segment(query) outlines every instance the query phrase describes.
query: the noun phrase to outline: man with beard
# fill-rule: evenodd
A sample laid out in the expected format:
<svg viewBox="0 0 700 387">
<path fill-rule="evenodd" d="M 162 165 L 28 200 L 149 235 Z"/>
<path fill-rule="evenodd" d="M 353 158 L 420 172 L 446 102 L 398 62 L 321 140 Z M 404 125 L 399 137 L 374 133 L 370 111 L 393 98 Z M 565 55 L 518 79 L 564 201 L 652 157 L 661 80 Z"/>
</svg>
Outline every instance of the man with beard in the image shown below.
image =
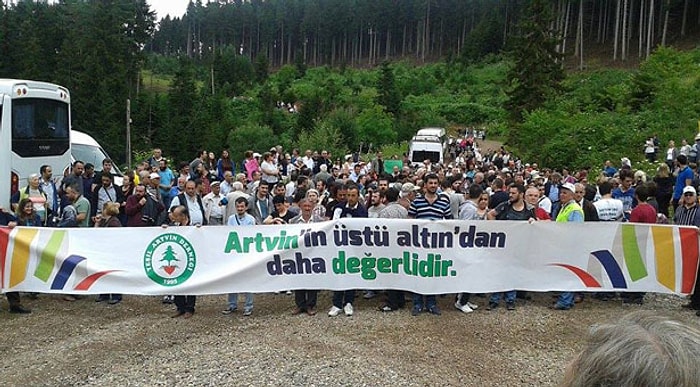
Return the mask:
<svg viewBox="0 0 700 387">
<path fill-rule="evenodd" d="M 359 203 L 359 187 L 355 184 L 350 183 L 342 188 L 345 190 L 345 200 L 337 204 L 331 213 L 333 220 L 345 218 L 367 218 L 368 214 L 366 208 Z M 350 290 L 333 291 L 333 305 L 327 315 L 334 317 L 338 315 L 342 309 L 347 317 L 354 315 L 353 303 L 355 296 L 355 289 L 348 289 Z"/>
<path fill-rule="evenodd" d="M 428 173 L 423 177 L 424 185 L 424 190 L 423 195 L 418 196 L 412 201 L 408 210 L 409 218 L 435 220 L 452 219 L 450 200 L 447 194 L 442 193 L 438 193 L 439 179 L 435 173 Z M 431 314 L 436 315 L 441 315 L 441 312 L 437 305 L 435 294 L 425 295 L 415 293 L 413 299 L 413 304 L 412 315 L 416 316 L 423 312 L 425 305 L 425 310 Z"/>
<path fill-rule="evenodd" d="M 508 200 L 500 204 L 487 213 L 487 220 L 507 220 L 528 221 L 536 219 L 534 208 L 524 201 L 525 187 L 521 184 L 511 184 L 508 189 Z M 515 290 L 504 292 L 505 296 L 506 306 L 509 311 L 515 310 L 515 303 L 517 294 Z M 502 293 L 492 293 L 487 310 L 495 310 L 499 305 Z"/>
</svg>

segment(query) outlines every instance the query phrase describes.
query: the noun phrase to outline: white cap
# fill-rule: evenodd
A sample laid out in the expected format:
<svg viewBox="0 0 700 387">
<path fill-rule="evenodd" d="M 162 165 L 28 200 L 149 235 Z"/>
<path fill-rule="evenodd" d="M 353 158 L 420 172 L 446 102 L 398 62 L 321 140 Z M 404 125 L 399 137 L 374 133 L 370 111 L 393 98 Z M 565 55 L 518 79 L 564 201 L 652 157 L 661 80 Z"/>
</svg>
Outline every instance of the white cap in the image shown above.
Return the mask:
<svg viewBox="0 0 700 387">
<path fill-rule="evenodd" d="M 697 194 L 695 188 L 692 186 L 685 186 L 683 189 L 682 193 L 684 194 L 689 192 L 695 195 Z"/>
<path fill-rule="evenodd" d="M 575 188 L 574 184 L 570 183 L 563 183 L 565 184 L 561 184 L 560 187 L 561 189 L 565 189 L 569 190 L 573 193 L 575 192 Z"/>
</svg>

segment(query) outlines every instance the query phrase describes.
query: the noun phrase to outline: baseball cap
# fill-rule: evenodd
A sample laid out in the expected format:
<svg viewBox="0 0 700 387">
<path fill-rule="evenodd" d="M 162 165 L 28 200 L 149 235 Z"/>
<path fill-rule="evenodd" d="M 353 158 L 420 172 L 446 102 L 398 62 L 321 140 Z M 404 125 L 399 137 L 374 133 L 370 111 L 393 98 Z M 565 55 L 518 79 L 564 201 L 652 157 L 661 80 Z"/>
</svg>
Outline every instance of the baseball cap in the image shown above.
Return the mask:
<svg viewBox="0 0 700 387">
<path fill-rule="evenodd" d="M 575 192 L 575 188 L 574 184 L 570 183 L 563 183 L 565 184 L 561 184 L 560 187 L 562 189 L 566 189 L 572 192 L 573 193 Z"/>
<path fill-rule="evenodd" d="M 258 158 L 262 156 L 261 155 L 260 153 L 254 153 L 253 156 L 254 158 Z"/>
<path fill-rule="evenodd" d="M 420 189 L 420 187 L 416 187 L 413 183 L 408 182 L 401 185 L 401 192 L 404 193 L 409 193 Z"/>
<path fill-rule="evenodd" d="M 154 172 L 150 174 L 149 178 L 152 179 L 160 178 L 160 175 L 157 173 Z"/>
<path fill-rule="evenodd" d="M 682 193 L 684 194 L 687 193 L 693 193 L 691 194 L 696 195 L 696 191 L 694 187 L 692 186 L 685 186 L 683 189 Z"/>
</svg>

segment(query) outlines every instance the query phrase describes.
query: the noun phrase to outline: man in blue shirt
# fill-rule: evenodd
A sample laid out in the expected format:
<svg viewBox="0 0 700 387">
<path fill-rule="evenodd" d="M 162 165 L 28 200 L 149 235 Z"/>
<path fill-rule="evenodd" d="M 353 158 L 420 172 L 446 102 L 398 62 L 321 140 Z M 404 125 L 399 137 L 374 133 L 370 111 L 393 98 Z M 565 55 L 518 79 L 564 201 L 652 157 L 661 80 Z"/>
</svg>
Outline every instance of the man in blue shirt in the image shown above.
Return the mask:
<svg viewBox="0 0 700 387">
<path fill-rule="evenodd" d="M 634 176 L 631 169 L 620 169 L 619 177 L 620 181 L 620 185 L 612 191 L 612 198 L 621 200 L 623 204 L 623 211 L 625 220 L 628 221 L 632 210 L 637 204 L 637 201 L 635 195 L 635 189 L 631 186 L 634 180 Z"/>
<path fill-rule="evenodd" d="M 688 160 L 686 155 L 681 154 L 676 157 L 676 163 L 678 166 L 679 170 L 678 174 L 674 188 L 672 199 L 672 203 L 674 211 L 678 208 L 679 202 L 683 193 L 684 187 L 692 185 L 692 183 L 694 176 L 693 170 L 689 168 L 688 164 Z"/>
</svg>

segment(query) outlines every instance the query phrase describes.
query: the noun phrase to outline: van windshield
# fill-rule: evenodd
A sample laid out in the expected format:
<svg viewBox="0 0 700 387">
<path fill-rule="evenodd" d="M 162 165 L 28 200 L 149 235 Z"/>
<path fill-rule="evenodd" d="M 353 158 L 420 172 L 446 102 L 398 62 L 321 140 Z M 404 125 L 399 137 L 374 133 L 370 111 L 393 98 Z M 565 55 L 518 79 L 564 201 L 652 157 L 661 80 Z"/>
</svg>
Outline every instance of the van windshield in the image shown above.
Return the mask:
<svg viewBox="0 0 700 387">
<path fill-rule="evenodd" d="M 74 160 L 79 160 L 85 163 L 92 163 L 95 167 L 95 172 L 101 172 L 102 168 L 102 162 L 105 158 L 109 158 L 102 148 L 90 145 L 72 143 L 72 155 Z M 121 176 L 121 172 L 116 165 L 113 165 L 113 172 Z"/>
</svg>

